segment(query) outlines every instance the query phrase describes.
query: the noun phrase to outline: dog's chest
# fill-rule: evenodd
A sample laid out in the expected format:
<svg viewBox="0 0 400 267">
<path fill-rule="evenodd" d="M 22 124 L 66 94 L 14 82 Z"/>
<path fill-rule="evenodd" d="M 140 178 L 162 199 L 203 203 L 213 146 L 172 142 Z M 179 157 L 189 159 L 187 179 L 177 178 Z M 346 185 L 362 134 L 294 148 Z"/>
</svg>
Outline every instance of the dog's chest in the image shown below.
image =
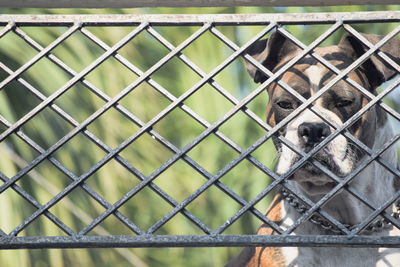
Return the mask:
<svg viewBox="0 0 400 267">
<path fill-rule="evenodd" d="M 282 248 L 282 253 L 285 258 L 285 262 L 286 266 L 295 267 L 322 267 L 320 266 L 329 267 L 359 267 L 363 266 L 368 267 L 372 266 L 381 267 L 395 267 L 400 265 L 400 254 L 399 249 L 387 248 L 376 249 L 370 248 Z"/>
<path fill-rule="evenodd" d="M 340 248 L 329 247 L 323 248 L 282 248 L 282 253 L 285 258 L 285 266 L 296 267 L 322 267 L 320 266 L 329 267 L 359 267 L 364 266 L 368 267 L 377 266 L 381 267 L 398 266 L 400 262 L 394 256 L 399 254 L 393 253 L 390 258 L 388 257 L 382 258 L 382 253 L 375 248 L 348 248 L 344 247 Z"/>
<path fill-rule="evenodd" d="M 337 247 L 283 247 L 281 250 L 281 254 L 284 259 L 285 266 L 292 267 L 357 267 L 395 267 L 400 266 L 400 248 L 359 248 Z M 293 224 L 290 214 L 287 214 L 283 204 L 281 210 L 281 214 L 283 221 L 283 227 L 287 227 Z M 400 230 L 395 229 L 384 235 L 396 236 L 400 236 Z M 318 226 L 310 224 L 313 232 L 318 232 Z M 310 231 L 310 229 L 301 229 L 306 231 Z"/>
<path fill-rule="evenodd" d="M 379 267 L 394 266 L 392 267 L 400 266 L 400 249 L 398 248 L 380 248 L 379 251 L 379 258 L 380 256 L 377 266 Z M 391 230 L 389 235 L 392 236 L 400 236 L 400 230 L 396 228 L 397 229 Z"/>
</svg>

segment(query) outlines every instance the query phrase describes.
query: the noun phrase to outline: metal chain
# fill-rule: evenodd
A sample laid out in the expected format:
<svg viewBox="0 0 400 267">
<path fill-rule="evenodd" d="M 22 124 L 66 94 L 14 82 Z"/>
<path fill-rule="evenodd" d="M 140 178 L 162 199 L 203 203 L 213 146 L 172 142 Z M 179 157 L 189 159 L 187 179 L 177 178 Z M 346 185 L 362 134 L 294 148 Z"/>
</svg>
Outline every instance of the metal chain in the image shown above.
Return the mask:
<svg viewBox="0 0 400 267">
<path fill-rule="evenodd" d="M 285 189 L 280 189 L 280 193 L 281 193 L 285 201 L 297 211 L 301 214 L 303 214 L 307 211 L 307 207 L 299 201 L 297 197 L 294 194 L 290 193 Z M 342 232 L 338 227 L 327 220 L 323 218 L 317 214 L 313 214 L 309 220 L 311 222 L 322 227 L 325 230 L 330 231 L 336 234 L 341 234 Z M 374 221 L 369 224 L 361 233 L 369 233 L 378 232 L 391 226 L 391 224 L 386 218 L 382 218 Z M 390 215 L 396 219 L 400 219 L 400 201 L 396 201 L 395 206 L 397 210 Z M 357 225 L 344 224 L 345 227 L 349 229 L 354 229 Z"/>
</svg>

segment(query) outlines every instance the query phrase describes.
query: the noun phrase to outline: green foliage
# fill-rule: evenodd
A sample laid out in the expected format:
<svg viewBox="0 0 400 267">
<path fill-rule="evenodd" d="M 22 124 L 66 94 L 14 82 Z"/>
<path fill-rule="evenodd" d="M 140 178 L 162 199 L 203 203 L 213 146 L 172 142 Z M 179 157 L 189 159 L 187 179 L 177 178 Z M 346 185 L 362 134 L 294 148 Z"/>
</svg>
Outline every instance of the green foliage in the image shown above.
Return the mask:
<svg viewBox="0 0 400 267">
<path fill-rule="evenodd" d="M 0 251 L 0 266 L 221 266 L 239 250 L 234 248 L 173 248 L 169 249 L 105 249 Z M 181 95 L 202 79 L 178 58 L 174 58 L 150 77 L 170 94 L 169 100 L 147 82 L 140 85 L 119 102 L 136 120 L 136 124 L 113 107 L 86 128 L 110 148 L 114 149 L 170 104 L 173 99 Z M 63 86 L 72 77 L 48 58 L 43 58 L 0 92 L 0 115 L 12 124 L 22 117 L 42 101 L 27 90 L 22 83 L 27 82 L 47 97 Z M 78 187 L 49 210 L 77 233 L 106 209 Z M 113 159 L 88 178 L 86 183 L 109 202 L 113 204 L 141 180 Z M 188 205 L 187 209 L 214 230 L 236 213 L 242 207 L 214 185 Z M 50 161 L 46 160 L 16 183 L 42 204 L 46 203 L 72 181 Z M 130 144 L 120 155 L 142 174 L 148 176 L 175 154 L 147 133 Z M 107 154 L 84 134 L 80 133 L 52 155 L 76 176 L 80 176 Z M 181 158 L 153 182 L 178 202 L 182 201 L 208 180 Z M 119 210 L 145 231 L 173 208 L 147 186 L 135 195 Z M 75 127 L 49 107 L 20 129 L 45 151 Z M 175 147 L 181 149 L 206 129 L 178 107 L 154 125 L 153 129 Z M 112 99 L 139 77 L 114 58 L 109 58 L 84 79 Z M 54 14 L 77 13 L 197 13 L 308 12 L 317 10 L 309 8 L 238 8 L 234 8 L 103 10 L 3 10 L 3 13 L 47 13 Z M 105 51 L 79 32 L 77 32 L 51 52 L 76 72 L 80 72 Z M 82 83 L 78 83 L 54 102 L 53 108 L 58 107 L 66 112 L 79 124 L 104 105 L 105 101 Z M 219 180 L 244 199 L 251 200 L 269 184 L 270 178 L 245 160 Z M 144 72 L 170 52 L 147 32 L 143 32 L 117 52 Z M 239 154 L 213 134 L 186 154 L 211 174 L 215 174 Z M 233 52 L 208 31 L 182 52 L 207 74 Z M 0 144 L 0 171 L 8 177 L 12 177 L 40 154 L 14 134 Z M 190 97 L 184 104 L 212 124 L 234 106 L 208 83 Z M 14 191 L 10 189 L 0 195 L 0 229 L 8 233 L 36 210 Z M 219 131 L 246 149 L 267 132 L 241 112 L 220 127 Z M 241 61 L 237 60 L 215 77 L 215 81 L 237 99 L 242 99 L 257 87 L 248 76 Z M 38 53 L 12 32 L 0 39 L 0 61 L 14 71 Z M 158 230 L 154 234 L 204 234 L 180 213 Z M 29 36 L 45 47 L 66 31 L 66 27 L 21 27 Z M 86 27 L 108 46 L 112 46 L 135 27 Z M 18 235 L 24 236 L 43 235 L 66 235 L 44 216 L 41 216 Z M 216 27 L 238 45 L 242 45 L 260 31 L 263 27 Z M 91 231 L 88 235 L 134 234 L 112 215 Z M 155 27 L 175 47 L 196 31 L 199 27 Z M 261 222 L 248 213 L 226 230 L 223 234 L 250 234 L 255 232 Z M 307 44 L 320 35 L 328 26 L 287 26 L 291 33 Z M 276 156 L 273 144 L 269 141 L 251 154 L 272 169 Z M 269 96 L 264 92 L 247 106 L 261 118 L 265 118 L 265 107 Z M 360 31 L 387 33 L 394 25 L 354 25 Z M 394 7 L 339 7 L 320 9 L 320 11 L 356 11 Z M 265 210 L 272 195 L 268 195 L 256 207 L 261 211 Z M 326 45 L 337 43 L 341 35 L 340 31 L 326 41 Z M 9 75 L 3 69 L 0 73 L 1 80 Z"/>
</svg>

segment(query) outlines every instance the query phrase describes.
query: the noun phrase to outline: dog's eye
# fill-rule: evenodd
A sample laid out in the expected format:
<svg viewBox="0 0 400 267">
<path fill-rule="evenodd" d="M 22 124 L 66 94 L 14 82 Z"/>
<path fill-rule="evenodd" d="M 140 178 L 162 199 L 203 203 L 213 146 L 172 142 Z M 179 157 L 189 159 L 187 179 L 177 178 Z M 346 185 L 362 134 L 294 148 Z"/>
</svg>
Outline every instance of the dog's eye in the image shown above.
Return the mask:
<svg viewBox="0 0 400 267">
<path fill-rule="evenodd" d="M 285 109 L 292 109 L 294 108 L 292 103 L 288 101 L 282 100 L 284 101 L 281 101 L 277 102 L 277 104 L 280 108 Z"/>
<path fill-rule="evenodd" d="M 341 99 L 343 100 L 339 100 L 335 105 L 337 107 L 343 107 L 351 105 L 353 102 L 353 100 L 345 99 Z"/>
</svg>

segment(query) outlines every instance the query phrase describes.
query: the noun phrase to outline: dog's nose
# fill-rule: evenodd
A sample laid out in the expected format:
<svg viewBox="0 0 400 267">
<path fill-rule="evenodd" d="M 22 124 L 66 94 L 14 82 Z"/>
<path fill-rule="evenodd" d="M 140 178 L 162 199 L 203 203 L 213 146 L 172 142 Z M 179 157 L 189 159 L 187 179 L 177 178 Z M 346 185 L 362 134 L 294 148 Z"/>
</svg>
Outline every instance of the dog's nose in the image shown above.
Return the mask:
<svg viewBox="0 0 400 267">
<path fill-rule="evenodd" d="M 305 145 L 307 147 L 314 146 L 314 145 L 319 143 L 325 138 L 330 135 L 331 131 L 329 126 L 327 124 L 323 123 L 313 123 L 305 122 L 301 124 L 300 124 L 298 128 L 298 135 L 299 137 Z"/>
</svg>

